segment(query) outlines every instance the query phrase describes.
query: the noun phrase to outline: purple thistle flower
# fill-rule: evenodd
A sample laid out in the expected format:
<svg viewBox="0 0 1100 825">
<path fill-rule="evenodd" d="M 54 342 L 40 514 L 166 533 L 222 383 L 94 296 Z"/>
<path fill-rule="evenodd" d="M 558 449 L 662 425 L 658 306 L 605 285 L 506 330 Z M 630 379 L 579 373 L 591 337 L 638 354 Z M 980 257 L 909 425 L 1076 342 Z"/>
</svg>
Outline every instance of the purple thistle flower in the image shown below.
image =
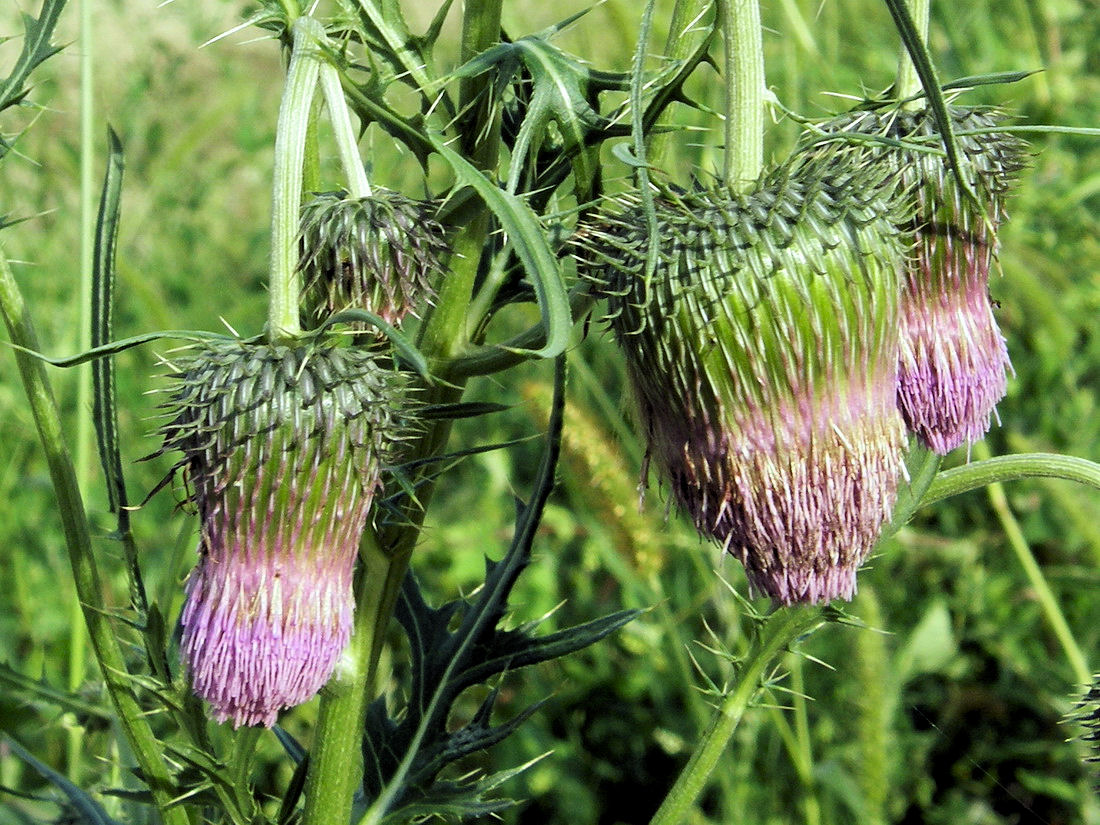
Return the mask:
<svg viewBox="0 0 1100 825">
<path fill-rule="evenodd" d="M 996 230 L 1005 217 L 1004 200 L 1022 164 L 1023 143 L 1006 132 L 987 132 L 1003 123 L 1003 117 L 989 110 L 952 107 L 950 112 L 955 132 L 987 130 L 985 134 L 959 136 L 960 161 L 982 206 L 971 202 L 939 156 L 916 149 L 881 149 L 880 159 L 898 171 L 900 185 L 916 194 L 916 214 L 909 233 L 911 252 L 901 304 L 901 339 L 898 402 L 909 429 L 934 451 L 944 455 L 960 445 L 982 439 L 988 430 L 996 404 L 1005 395 L 1010 361 L 988 294 L 990 270 L 995 253 Z M 851 113 L 824 125 L 824 130 L 883 134 L 896 140 L 915 141 L 938 137 L 935 119 L 929 110 L 910 111 L 882 110 Z"/>
<path fill-rule="evenodd" d="M 163 429 L 164 451 L 179 450 L 190 494 L 201 519 L 200 560 L 188 580 L 182 620 L 181 653 L 195 693 L 210 703 L 215 719 L 239 725 L 273 725 L 280 710 L 307 701 L 326 683 L 349 637 L 354 606 L 351 583 L 358 546 L 379 481 L 381 465 L 400 433 L 397 418 L 403 393 L 401 377 L 363 350 L 256 345 L 235 342 L 205 345 L 176 372 L 172 401 L 165 405 L 174 417 Z"/>
<path fill-rule="evenodd" d="M 645 211 L 636 195 L 623 200 L 622 210 L 580 230 L 578 242 L 582 269 L 609 302 L 611 325 L 625 354 L 651 456 L 701 533 L 715 539 L 743 563 L 753 588 L 784 603 L 821 602 L 854 595 L 856 570 L 869 553 L 892 510 L 904 446 L 904 426 L 896 406 L 898 340 L 896 321 L 901 251 L 893 223 L 895 204 L 882 198 L 882 176 L 861 168 L 799 159 L 774 172 L 743 197 L 723 190 L 663 194 L 657 201 L 659 261 L 651 280 L 644 275 L 649 239 Z"/>
</svg>

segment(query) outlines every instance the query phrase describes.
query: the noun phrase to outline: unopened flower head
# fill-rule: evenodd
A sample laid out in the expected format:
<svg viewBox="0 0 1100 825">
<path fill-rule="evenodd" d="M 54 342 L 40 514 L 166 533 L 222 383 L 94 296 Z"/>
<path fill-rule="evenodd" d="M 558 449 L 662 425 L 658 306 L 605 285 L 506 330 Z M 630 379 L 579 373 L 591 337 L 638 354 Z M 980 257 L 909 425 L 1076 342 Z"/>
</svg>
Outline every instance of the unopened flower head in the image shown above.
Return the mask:
<svg viewBox="0 0 1100 825">
<path fill-rule="evenodd" d="M 625 198 L 618 211 L 579 231 L 580 267 L 608 299 L 613 330 L 626 356 L 651 455 L 700 532 L 716 539 L 743 562 L 754 588 L 782 602 L 821 602 L 854 594 L 856 572 L 892 511 L 904 443 L 904 427 L 895 403 L 900 246 L 891 219 L 893 203 L 882 199 L 880 176 L 818 159 L 812 163 L 792 162 L 763 179 L 747 196 L 724 191 L 664 192 L 656 200 L 658 264 L 651 277 L 645 276 L 650 240 L 646 210 L 636 196 Z"/>
<path fill-rule="evenodd" d="M 182 620 L 182 656 L 195 693 L 210 703 L 215 719 L 239 725 L 273 725 L 280 710 L 307 701 L 326 682 L 349 636 L 354 605 L 350 581 L 359 543 L 383 465 L 402 433 L 400 424 L 405 395 L 401 376 L 362 350 L 230 343 L 205 344 L 179 365 L 167 409 L 172 417 L 162 429 L 165 450 L 179 450 L 189 494 L 201 518 L 200 561 L 188 580 Z"/>
<path fill-rule="evenodd" d="M 306 325 L 315 326 L 339 311 L 354 308 L 368 310 L 390 323 L 400 322 L 407 314 L 418 314 L 434 296 L 434 281 L 442 274 L 448 248 L 443 227 L 435 218 L 436 204 L 415 200 L 390 190 L 379 189 L 372 195 L 356 199 L 342 192 L 320 194 L 304 205 L 302 212 L 299 268 L 303 274 L 303 312 Z"/>
<path fill-rule="evenodd" d="M 1010 362 L 1004 340 L 994 316 L 989 291 L 989 275 L 996 249 L 996 230 L 1005 217 L 1003 202 L 1022 164 L 1023 143 L 1007 133 L 994 131 L 1004 119 L 992 110 L 952 107 L 950 113 L 958 145 L 961 165 L 978 203 L 964 192 L 940 155 L 915 149 L 889 147 L 879 149 L 880 160 L 898 170 L 900 184 L 915 193 L 917 210 L 909 232 L 911 251 L 901 306 L 901 351 L 898 398 L 907 425 L 933 450 L 943 455 L 960 445 L 981 439 L 989 429 L 995 406 L 1005 393 Z M 938 131 L 931 111 L 878 110 L 851 113 L 825 125 L 826 132 L 848 131 L 874 134 L 938 149 Z"/>
</svg>

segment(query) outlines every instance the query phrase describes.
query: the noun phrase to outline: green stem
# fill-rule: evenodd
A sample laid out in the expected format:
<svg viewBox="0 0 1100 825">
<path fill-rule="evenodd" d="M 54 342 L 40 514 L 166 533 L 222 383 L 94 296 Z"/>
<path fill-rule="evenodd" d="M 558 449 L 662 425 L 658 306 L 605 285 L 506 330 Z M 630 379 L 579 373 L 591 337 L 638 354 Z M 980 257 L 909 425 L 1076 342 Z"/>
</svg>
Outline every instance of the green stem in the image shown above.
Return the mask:
<svg viewBox="0 0 1100 825">
<path fill-rule="evenodd" d="M 759 632 L 742 666 L 737 687 L 723 699 L 687 764 L 651 821 L 649 825 L 676 825 L 688 819 L 695 801 L 704 788 L 742 717 L 759 690 L 763 679 L 777 656 L 796 639 L 813 629 L 823 621 L 821 609 L 785 608 L 780 614 L 774 615 Z"/>
<path fill-rule="evenodd" d="M 361 748 L 367 705 L 377 692 L 377 670 L 385 636 L 408 564 L 434 490 L 434 483 L 428 478 L 418 489 L 420 507 L 411 507 L 404 520 L 380 537 L 368 530 L 360 547 L 364 565 L 359 582 L 356 618 L 351 641 L 335 676 L 323 692 L 317 729 L 306 786 L 306 799 L 302 825 L 324 825 L 349 822 L 352 797 L 362 778 Z M 485 211 L 461 230 L 455 242 L 451 273 L 444 280 L 434 308 L 422 328 L 418 346 L 433 366 L 441 364 L 468 345 L 468 311 L 474 283 L 490 226 Z M 500 0 L 466 4 L 462 45 L 463 61 L 496 42 L 500 28 Z M 499 124 L 483 122 L 470 127 L 485 138 L 471 148 L 471 158 L 481 169 L 495 169 L 498 146 Z M 410 448 L 406 458 L 410 460 L 437 454 L 449 437 L 450 421 L 432 422 Z M 436 403 L 461 398 L 462 388 L 440 384 L 426 389 L 424 403 Z M 489 89 L 485 78 L 464 80 L 461 93 L 463 104 L 471 104 Z M 479 109 L 487 118 L 493 107 L 483 106 Z"/>
<path fill-rule="evenodd" d="M 921 501 L 921 506 L 931 505 L 947 498 L 992 484 L 1019 479 L 1042 477 L 1069 480 L 1100 489 L 1100 464 L 1082 458 L 1057 454 L 1034 453 L 998 456 L 977 461 L 940 473 L 928 488 Z"/>
<path fill-rule="evenodd" d="M 821 819 L 820 805 L 817 796 L 814 772 L 814 762 L 808 716 L 804 682 L 802 656 L 792 653 L 789 658 L 790 662 L 791 684 L 797 747 L 798 774 L 803 784 L 803 804 L 805 825 L 820 825 Z"/>
<path fill-rule="evenodd" d="M 1012 549 L 1035 593 L 1045 619 L 1065 653 L 1078 684 L 1087 684 L 1091 678 L 1091 673 L 1083 653 L 1077 643 L 1057 600 L 1043 574 L 1009 505 L 1003 486 L 999 483 L 990 483 L 987 488 L 987 494 Z M 974 452 L 988 455 L 988 447 L 982 442 L 974 446 Z"/>
<path fill-rule="evenodd" d="M 110 613 L 101 596 L 103 590 L 92 550 L 89 528 L 71 458 L 64 441 L 63 429 L 44 363 L 20 350 L 15 350 L 16 361 L 45 454 L 56 496 L 75 586 L 94 653 L 100 665 L 105 685 L 125 735 L 165 825 L 190 825 L 184 808 L 171 805 L 176 792 L 166 766 L 165 756 L 136 698 L 120 647 L 109 617 Z M 32 321 L 4 253 L 0 246 L 0 308 L 12 343 L 36 352 L 40 349 Z"/>
<path fill-rule="evenodd" d="M 317 43 L 324 35 L 321 25 L 311 17 L 299 17 L 293 24 L 294 42 L 278 118 L 275 146 L 269 298 L 268 337 L 273 341 L 292 339 L 301 334 L 299 310 L 300 292 L 300 277 L 297 267 L 297 252 L 305 145 L 311 117 L 311 108 L 321 64 Z"/>
<path fill-rule="evenodd" d="M 921 90 L 921 83 L 914 65 L 906 48 L 903 44 L 900 50 L 895 87 L 895 99 L 904 100 L 918 94 Z M 922 42 L 927 42 L 930 12 L 930 0 L 907 0 L 910 12 Z M 921 107 L 925 105 L 923 100 L 918 99 L 906 104 L 906 108 Z"/>
<path fill-rule="evenodd" d="M 356 133 L 353 127 L 337 69 L 326 61 L 320 66 L 320 83 L 325 98 L 343 166 L 348 182 L 350 195 L 355 198 L 370 197 L 372 191 L 358 147 Z"/>
<path fill-rule="evenodd" d="M 84 350 L 91 345 L 92 273 L 96 216 L 94 179 L 93 88 L 93 57 L 94 41 L 91 16 L 92 0 L 81 0 L 79 9 L 80 75 L 80 213 L 79 336 L 76 350 Z M 83 365 L 74 370 L 77 387 L 75 470 L 78 481 L 88 481 L 91 474 L 93 427 L 91 419 L 91 365 Z M 71 602 L 69 620 L 69 668 L 68 689 L 77 693 L 86 675 L 87 639 L 79 599 Z M 82 758 L 83 729 L 74 723 L 68 730 L 67 755 L 68 776 L 76 784 L 81 784 L 80 769 Z"/>
<path fill-rule="evenodd" d="M 376 671 L 387 628 L 409 557 L 393 558 L 384 553 L 372 528 L 368 529 L 362 539 L 360 549 L 363 565 L 357 584 L 357 606 L 352 637 L 333 677 L 324 689 L 306 785 L 303 825 L 349 821 L 354 794 L 362 779 L 362 737 L 368 704 L 377 692 Z"/>
<path fill-rule="evenodd" d="M 733 191 L 744 191 L 756 181 L 763 169 L 763 144 L 764 122 L 763 97 L 765 80 L 762 36 L 758 0 L 717 0 L 724 34 L 724 62 L 727 106 L 725 125 L 724 180 Z"/>
<path fill-rule="evenodd" d="M 473 287 L 490 228 L 489 211 L 484 209 L 460 230 L 453 244 L 452 270 L 441 284 L 436 303 L 422 327 L 418 346 L 431 360 L 448 359 L 463 351 L 468 344 L 471 331 L 477 328 L 479 319 L 469 317 L 469 309 L 473 294 Z M 471 119 L 462 127 L 467 136 L 463 143 L 471 163 L 491 176 L 495 175 L 498 163 L 500 131 L 498 108 L 489 105 L 488 96 L 493 93 L 491 73 L 461 80 L 459 111 L 471 113 Z M 460 59 L 464 63 L 496 43 L 499 38 L 502 0 L 480 0 L 465 5 Z"/>
<path fill-rule="evenodd" d="M 676 0 L 673 10 L 667 39 L 664 48 L 664 54 L 669 60 L 677 62 L 687 60 L 699 45 L 699 38 L 691 36 L 692 30 L 696 28 L 712 5 L 712 0 Z M 658 168 L 662 166 L 671 144 L 671 135 L 666 132 L 656 132 L 647 136 L 647 159 L 650 165 Z"/>
</svg>

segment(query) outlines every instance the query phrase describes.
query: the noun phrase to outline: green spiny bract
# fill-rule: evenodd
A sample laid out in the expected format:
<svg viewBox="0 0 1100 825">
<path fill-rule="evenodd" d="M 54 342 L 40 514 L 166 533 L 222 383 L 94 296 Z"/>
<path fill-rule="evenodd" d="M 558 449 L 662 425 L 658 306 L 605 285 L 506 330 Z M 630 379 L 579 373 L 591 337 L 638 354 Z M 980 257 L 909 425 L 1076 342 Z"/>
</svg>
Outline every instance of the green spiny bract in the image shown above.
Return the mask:
<svg viewBox="0 0 1100 825">
<path fill-rule="evenodd" d="M 216 720 L 242 725 L 273 725 L 279 710 L 307 701 L 327 680 L 349 636 L 354 603 L 350 584 L 359 542 L 384 468 L 406 431 L 406 380 L 377 355 L 358 349 L 223 342 L 204 344 L 181 361 L 174 376 L 162 451 L 179 451 L 188 493 L 201 518 L 200 561 L 189 578 L 182 620 L 181 652 L 195 693 L 210 703 Z"/>
<path fill-rule="evenodd" d="M 659 262 L 651 278 L 645 276 L 650 237 L 645 210 L 636 194 L 620 199 L 617 210 L 582 228 L 577 235 L 581 269 L 608 300 L 610 322 L 627 361 L 648 442 L 648 450 L 700 532 L 715 539 L 742 561 L 754 588 L 785 603 L 818 602 L 854 594 L 856 569 L 868 554 L 892 510 L 904 444 L 904 426 L 896 407 L 898 301 L 902 250 L 895 227 L 904 210 L 898 201 L 885 199 L 883 175 L 838 157 L 797 158 L 762 179 L 750 193 L 739 196 L 719 188 L 682 194 L 665 191 L 655 200 Z"/>
<path fill-rule="evenodd" d="M 435 218 L 436 204 L 418 201 L 389 190 L 378 189 L 371 195 L 356 199 L 342 192 L 319 194 L 302 207 L 299 269 L 303 274 L 302 314 L 306 326 L 314 327 L 340 311 L 353 308 L 368 310 L 390 323 L 397 323 L 410 313 L 417 315 L 434 296 L 434 282 L 442 275 L 448 247 L 442 225 Z"/>
<path fill-rule="evenodd" d="M 900 184 L 914 191 L 918 210 L 908 229 L 910 255 L 901 306 L 901 353 L 898 400 L 907 424 L 930 448 L 941 454 L 984 437 L 997 402 L 1005 395 L 1009 362 L 1006 346 L 995 319 L 989 294 L 989 273 L 996 250 L 996 229 L 1005 218 L 1004 201 L 1022 165 L 1024 144 L 1009 133 L 995 131 L 1005 118 L 994 110 L 952 106 L 950 114 L 959 149 L 961 168 L 979 203 L 968 197 L 940 154 L 879 144 L 871 150 L 881 162 L 898 172 Z M 941 148 L 938 127 L 930 110 L 879 109 L 851 112 L 820 126 L 828 133 L 855 132 L 882 136 L 935 149 Z M 870 145 L 860 142 L 856 151 L 866 155 Z"/>
</svg>

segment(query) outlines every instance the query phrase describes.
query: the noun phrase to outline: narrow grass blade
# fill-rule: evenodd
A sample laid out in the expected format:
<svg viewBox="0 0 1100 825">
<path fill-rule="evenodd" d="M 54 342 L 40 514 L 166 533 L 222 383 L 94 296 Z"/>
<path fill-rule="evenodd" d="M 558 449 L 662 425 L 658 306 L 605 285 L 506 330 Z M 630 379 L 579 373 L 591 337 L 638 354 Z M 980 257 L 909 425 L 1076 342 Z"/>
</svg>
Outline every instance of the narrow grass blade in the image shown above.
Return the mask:
<svg viewBox="0 0 1100 825">
<path fill-rule="evenodd" d="M 81 821 L 90 825 L 121 825 L 117 821 L 108 816 L 105 810 L 86 792 L 39 760 L 16 740 L 6 733 L 3 740 L 17 756 L 33 768 L 44 778 L 52 783 L 63 792 L 79 815 Z"/>
</svg>

